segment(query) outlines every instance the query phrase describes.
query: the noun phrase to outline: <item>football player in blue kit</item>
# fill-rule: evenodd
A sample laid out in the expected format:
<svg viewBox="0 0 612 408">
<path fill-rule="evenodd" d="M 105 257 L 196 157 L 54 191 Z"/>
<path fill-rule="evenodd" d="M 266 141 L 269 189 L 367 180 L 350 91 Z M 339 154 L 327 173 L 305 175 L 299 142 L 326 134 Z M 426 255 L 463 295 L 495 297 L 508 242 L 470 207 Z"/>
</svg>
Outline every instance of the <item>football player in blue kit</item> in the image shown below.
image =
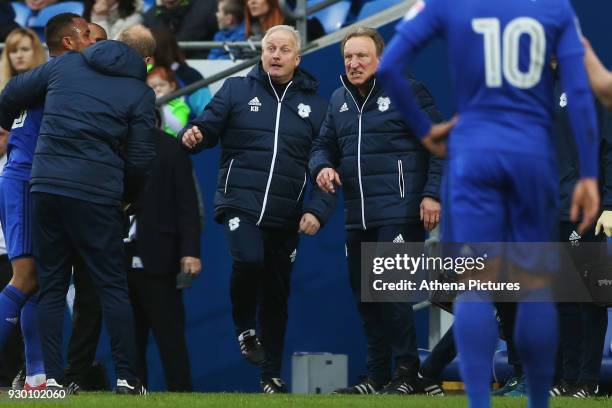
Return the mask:
<svg viewBox="0 0 612 408">
<path fill-rule="evenodd" d="M 26 376 L 25 389 L 44 389 L 46 379 L 37 321 L 37 297 L 36 293 L 38 286 L 32 249 L 31 225 L 32 219 L 29 183 L 32 163 L 43 115 L 43 101 L 39 105 L 25 109 L 14 122 L 10 131 L 7 150 L 7 162 L 0 178 L 0 219 L 6 240 L 8 256 L 12 264 L 13 276 L 10 282 L 0 293 L 0 347 L 20 321 L 25 348 L 26 366 Z M 89 37 L 89 29 L 85 20 L 80 19 L 74 23 L 74 28 L 59 27 L 46 33 L 47 38 L 61 38 L 55 45 L 49 42 L 50 56 L 58 56 L 70 50 L 81 51 L 91 44 Z"/>
<path fill-rule="evenodd" d="M 397 32 L 383 56 L 379 71 L 381 81 L 394 102 L 426 146 L 435 154 L 446 154 L 446 136 L 452 130 L 448 143 L 448 160 L 442 196 L 442 241 L 450 242 L 550 242 L 553 236 L 558 204 L 555 144 L 551 134 L 553 106 L 553 79 L 548 64 L 554 54 L 559 62 L 562 82 L 570 103 L 568 107 L 579 155 L 581 177 L 574 191 L 571 215 L 576 222 L 582 212 L 582 231 L 593 222 L 599 207 L 597 179 L 597 127 L 594 106 L 583 62 L 584 51 L 575 14 L 568 0 L 466 0 L 458 3 L 452 0 L 417 1 L 397 27 Z M 455 305 L 455 338 L 461 359 L 460 367 L 471 407 L 489 407 L 493 355 L 498 336 L 492 301 L 487 294 L 466 292 L 459 297 Z M 557 338 L 557 319 L 554 304 L 543 300 L 551 298 L 550 289 L 537 287 L 527 293 L 518 307 L 515 330 L 515 343 L 521 357 L 528 383 L 529 407 L 547 407 L 549 390 L 552 384 Z M 436 36 L 447 40 L 453 87 L 459 119 L 435 125 L 418 109 L 403 72 L 419 50 Z"/>
</svg>

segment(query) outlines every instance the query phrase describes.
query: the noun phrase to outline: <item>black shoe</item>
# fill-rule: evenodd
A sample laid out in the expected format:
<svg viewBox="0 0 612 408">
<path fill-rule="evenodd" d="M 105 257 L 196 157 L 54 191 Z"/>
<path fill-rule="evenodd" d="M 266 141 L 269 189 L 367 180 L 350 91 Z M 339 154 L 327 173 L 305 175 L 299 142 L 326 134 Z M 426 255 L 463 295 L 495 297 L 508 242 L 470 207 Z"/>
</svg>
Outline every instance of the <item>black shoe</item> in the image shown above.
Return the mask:
<svg viewBox="0 0 612 408">
<path fill-rule="evenodd" d="M 444 396 L 443 388 L 439 382 L 433 379 L 427 377 L 423 377 L 419 372 L 416 384 L 416 393 L 429 395 L 430 396 Z"/>
<path fill-rule="evenodd" d="M 551 397 L 566 396 L 571 396 L 579 389 L 576 385 L 563 380 L 556 384 L 550 389 L 549 394 Z"/>
<path fill-rule="evenodd" d="M 277 393 L 284 394 L 288 393 L 286 385 L 280 378 L 269 378 L 271 379 L 261 380 L 260 385 L 263 393 L 269 394 L 273 394 Z"/>
<path fill-rule="evenodd" d="M 415 376 L 410 373 L 408 369 L 402 366 L 398 366 L 394 377 L 380 392 L 380 394 L 394 394 L 405 395 L 412 394 L 416 393 L 416 385 Z"/>
<path fill-rule="evenodd" d="M 138 379 L 129 381 L 124 379 L 117 379 L 117 384 L 115 390 L 115 394 L 126 395 L 146 395 L 147 393 L 146 389 Z"/>
<path fill-rule="evenodd" d="M 53 378 L 47 378 L 46 383 L 45 389 L 53 391 L 65 390 L 66 395 L 77 395 L 80 388 L 78 384 L 74 382 L 70 382 L 69 384 L 65 386 Z"/>
<path fill-rule="evenodd" d="M 251 329 L 245 331 L 238 336 L 238 340 L 240 345 L 241 354 L 250 362 L 254 364 L 258 365 L 262 364 L 265 360 L 265 352 L 263 348 L 256 335 L 255 330 Z"/>
<path fill-rule="evenodd" d="M 26 375 L 25 374 L 25 370 L 23 367 L 17 374 L 13 380 L 11 386 L 12 390 L 21 390 L 24 388 Z"/>
<path fill-rule="evenodd" d="M 573 397 L 578 398 L 583 398 L 596 397 L 599 393 L 599 389 L 598 384 L 582 384 L 581 386 L 580 384 L 572 395 Z"/>
<path fill-rule="evenodd" d="M 350 387 L 345 388 L 341 388 L 333 391 L 332 394 L 353 394 L 357 395 L 362 394 L 362 395 L 369 394 L 375 394 L 382 388 L 368 377 L 361 377 L 359 383 Z"/>
</svg>

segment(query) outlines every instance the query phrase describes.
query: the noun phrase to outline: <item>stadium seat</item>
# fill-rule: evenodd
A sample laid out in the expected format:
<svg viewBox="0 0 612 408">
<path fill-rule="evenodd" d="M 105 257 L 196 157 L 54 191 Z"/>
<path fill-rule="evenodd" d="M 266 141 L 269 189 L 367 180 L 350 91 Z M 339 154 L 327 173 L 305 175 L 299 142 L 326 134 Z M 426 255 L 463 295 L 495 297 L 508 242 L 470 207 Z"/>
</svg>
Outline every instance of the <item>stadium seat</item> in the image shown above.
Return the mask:
<svg viewBox="0 0 612 408">
<path fill-rule="evenodd" d="M 375 14 L 398 4 L 404 0 L 373 0 L 375 1 L 370 1 L 364 4 L 359 12 L 357 17 L 357 21 L 362 20 Z"/>
<path fill-rule="evenodd" d="M 351 2 L 347 0 L 344 0 L 323 9 L 313 14 L 312 16 L 317 18 L 321 23 L 327 34 L 334 32 L 341 28 L 345 23 L 351 6 Z M 312 6 L 320 2 L 320 0 L 312 0 L 308 2 L 308 6 Z"/>
<path fill-rule="evenodd" d="M 151 7 L 155 6 L 155 0 L 144 0 L 143 3 L 142 13 L 146 13 Z"/>
<path fill-rule="evenodd" d="M 23 3 L 15 1 L 11 3 L 15 13 L 15 17 L 14 21 L 18 24 L 23 27 L 27 27 L 28 20 L 32 14 L 30 9 Z"/>
<path fill-rule="evenodd" d="M 82 15 L 84 7 L 82 2 L 72 1 L 67 2 L 63 2 L 48 6 L 39 11 L 37 15 L 30 19 L 28 26 L 32 28 L 40 28 L 44 27 L 51 18 L 58 14 L 63 13 L 72 13 Z"/>
</svg>

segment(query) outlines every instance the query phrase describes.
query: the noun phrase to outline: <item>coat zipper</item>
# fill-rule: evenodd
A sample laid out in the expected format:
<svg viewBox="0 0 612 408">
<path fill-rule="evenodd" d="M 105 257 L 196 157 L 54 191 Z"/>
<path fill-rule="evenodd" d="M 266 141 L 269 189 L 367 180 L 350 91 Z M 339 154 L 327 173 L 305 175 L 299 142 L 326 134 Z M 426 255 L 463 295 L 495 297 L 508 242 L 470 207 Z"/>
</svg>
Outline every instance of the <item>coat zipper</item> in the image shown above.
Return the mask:
<svg viewBox="0 0 612 408">
<path fill-rule="evenodd" d="M 365 219 L 365 210 L 363 188 L 362 180 L 361 161 L 361 149 L 362 127 L 362 113 L 365 106 L 375 87 L 376 82 L 376 78 L 374 78 L 373 84 L 371 89 L 364 101 L 363 105 L 360 107 L 354 97 L 350 91 L 346 86 L 341 76 L 340 78 L 342 83 L 345 88 L 350 95 L 354 102 L 358 111 L 358 159 L 358 177 L 360 193 L 362 226 L 365 231 L 367 229 Z"/>
<path fill-rule="evenodd" d="M 278 142 L 278 136 L 282 103 L 287 91 L 292 83 L 292 81 L 288 83 L 280 99 L 272 83 L 271 78 L 268 73 L 268 78 L 273 91 L 277 99 L 277 108 L 275 125 L 274 140 L 273 155 L 270 169 L 263 201 L 262 208 L 259 218 L 256 225 L 259 226 L 264 216 L 267 204 L 267 201 L 270 187 L 274 170 L 277 152 Z"/>
</svg>

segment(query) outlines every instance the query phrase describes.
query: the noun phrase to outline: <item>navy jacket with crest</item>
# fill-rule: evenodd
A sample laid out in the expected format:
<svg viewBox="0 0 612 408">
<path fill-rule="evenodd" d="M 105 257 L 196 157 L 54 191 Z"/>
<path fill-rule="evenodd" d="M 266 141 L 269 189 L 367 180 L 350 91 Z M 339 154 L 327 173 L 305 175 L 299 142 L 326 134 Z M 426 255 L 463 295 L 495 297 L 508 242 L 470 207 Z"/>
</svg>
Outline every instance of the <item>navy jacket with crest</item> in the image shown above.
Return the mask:
<svg viewBox="0 0 612 408">
<path fill-rule="evenodd" d="M 244 77 L 234 77 L 227 79 L 208 105 L 202 115 L 189 123 L 187 127 L 198 126 L 204 136 L 203 141 L 191 150 L 193 154 L 221 143 L 221 157 L 215 201 L 215 219 L 221 223 L 227 209 L 243 213 L 260 226 L 277 228 L 296 229 L 301 215 L 306 212 L 314 214 L 323 226 L 333 209 L 334 197 L 321 191 L 315 185 L 307 203 L 303 205 L 308 178 L 308 162 L 313 140 L 318 134 L 327 106 L 326 102 L 315 94 L 319 83 L 305 71 L 297 69 L 291 82 L 277 93 L 270 78 L 259 63 Z"/>
</svg>

